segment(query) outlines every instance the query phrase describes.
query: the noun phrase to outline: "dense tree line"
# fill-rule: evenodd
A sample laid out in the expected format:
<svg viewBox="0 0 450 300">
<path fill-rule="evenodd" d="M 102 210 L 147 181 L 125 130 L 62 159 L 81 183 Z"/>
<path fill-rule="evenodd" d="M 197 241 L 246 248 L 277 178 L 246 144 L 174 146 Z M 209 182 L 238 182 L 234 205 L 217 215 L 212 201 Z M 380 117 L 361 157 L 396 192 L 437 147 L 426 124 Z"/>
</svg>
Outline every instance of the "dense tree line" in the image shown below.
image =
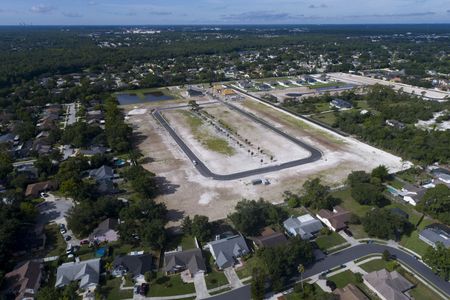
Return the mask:
<svg viewBox="0 0 450 300">
<path fill-rule="evenodd" d="M 405 234 L 409 235 L 413 228 L 412 224 L 408 222 L 405 218 L 394 213 L 390 210 L 386 208 L 376 208 L 369 211 L 362 219 L 362 224 L 364 228 L 368 235 L 372 237 L 376 237 L 382 239 L 392 239 L 399 240 L 401 236 Z"/>
<path fill-rule="evenodd" d="M 421 211 L 431 216 L 448 225 L 450 225 L 450 188 L 443 184 L 437 184 L 436 187 L 428 189 L 425 193 L 421 201 L 417 205 L 417 210 Z"/>
</svg>

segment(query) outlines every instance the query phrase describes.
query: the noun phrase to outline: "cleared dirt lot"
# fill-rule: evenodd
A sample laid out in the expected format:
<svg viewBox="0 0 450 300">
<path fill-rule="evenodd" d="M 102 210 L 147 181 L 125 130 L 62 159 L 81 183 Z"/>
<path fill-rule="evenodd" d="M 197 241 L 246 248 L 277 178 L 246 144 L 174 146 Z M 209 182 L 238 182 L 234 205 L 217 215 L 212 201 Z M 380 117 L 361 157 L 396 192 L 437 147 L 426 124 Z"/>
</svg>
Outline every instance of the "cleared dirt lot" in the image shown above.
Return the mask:
<svg viewBox="0 0 450 300">
<path fill-rule="evenodd" d="M 188 109 L 177 109 L 164 111 L 164 116 L 179 135 L 189 147 L 209 169 L 215 173 L 224 175 L 282 163 L 307 157 L 311 154 L 301 147 L 274 132 L 219 103 L 213 105 L 209 105 L 202 108 L 202 116 L 207 115 L 216 124 L 220 124 L 233 129 L 225 132 L 219 131 L 207 121 L 202 119 Z M 226 146 L 233 150 L 225 153 L 209 148 L 204 141 L 219 139 L 226 142 Z M 191 124 L 194 120 L 195 124 Z"/>
<path fill-rule="evenodd" d="M 282 202 L 282 193 L 287 190 L 295 191 L 300 189 L 302 185 L 308 178 L 321 177 L 325 183 L 335 186 L 340 185 L 352 170 L 370 170 L 380 164 L 384 164 L 393 172 L 406 166 L 400 158 L 357 141 L 351 138 L 344 138 L 302 121 L 252 100 L 248 99 L 234 104 L 269 122 L 278 128 L 306 142 L 319 149 L 323 154 L 322 159 L 313 163 L 259 176 L 270 180 L 271 184 L 254 186 L 249 183 L 254 177 L 231 181 L 218 181 L 206 178 L 200 175 L 175 142 L 154 118 L 148 112 L 157 104 L 149 104 L 139 106 L 147 109 L 147 113 L 128 116 L 128 121 L 134 128 L 137 138 L 137 145 L 146 158 L 144 167 L 155 173 L 166 183 L 167 189 L 165 194 L 156 199 L 165 203 L 171 211 L 171 219 L 177 224 L 186 215 L 204 214 L 214 220 L 225 217 L 242 198 L 255 199 L 262 197 L 271 202 Z M 251 134 L 253 124 L 242 125 L 230 113 L 220 112 L 215 112 L 232 126 L 242 128 L 243 133 L 247 131 Z M 279 141 L 277 146 L 286 152 L 291 151 L 290 146 Z M 217 108 L 211 106 L 211 114 Z M 267 138 L 268 144 L 273 139 Z M 171 105 L 167 101 L 164 106 Z M 134 109 L 130 107 L 124 110 Z"/>
</svg>

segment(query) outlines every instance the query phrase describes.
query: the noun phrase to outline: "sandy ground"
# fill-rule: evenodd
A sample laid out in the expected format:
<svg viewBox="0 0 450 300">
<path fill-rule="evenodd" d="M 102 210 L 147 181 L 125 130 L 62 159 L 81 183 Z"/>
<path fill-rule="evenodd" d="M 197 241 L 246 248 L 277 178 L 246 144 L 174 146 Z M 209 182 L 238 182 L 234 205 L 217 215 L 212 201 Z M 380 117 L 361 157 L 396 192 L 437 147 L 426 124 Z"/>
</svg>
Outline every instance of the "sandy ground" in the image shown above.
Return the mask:
<svg viewBox="0 0 450 300">
<path fill-rule="evenodd" d="M 209 150 L 203 146 L 201 142 L 196 139 L 187 123 L 185 114 L 188 110 L 177 109 L 164 111 L 164 116 L 182 139 L 208 168 L 215 173 L 224 175 L 258 168 L 265 166 L 274 165 L 298 159 L 304 158 L 310 156 L 309 152 L 283 137 L 238 113 L 229 109 L 221 103 L 204 107 L 205 111 L 214 116 L 216 120 L 220 119 L 231 125 L 239 134 L 242 142 L 246 139 L 252 142 L 252 146 L 239 146 L 236 141 L 228 137 L 224 134 L 216 131 L 212 126 L 205 122 L 201 130 L 210 136 L 218 137 L 228 142 L 228 145 L 234 149 L 234 155 L 226 155 Z M 263 153 L 258 152 L 258 147 L 263 150 Z M 248 150 L 255 154 L 251 155 Z"/>
<path fill-rule="evenodd" d="M 162 127 L 149 113 L 151 108 L 157 105 L 161 106 L 176 105 L 168 101 L 163 103 L 143 104 L 138 107 L 125 107 L 126 112 L 136 108 L 148 108 L 148 113 L 128 116 L 127 120 L 133 126 L 137 141 L 137 145 L 145 156 L 143 166 L 156 174 L 164 185 L 165 193 L 156 199 L 165 203 L 170 211 L 170 217 L 174 225 L 179 223 L 184 216 L 198 214 L 207 215 L 212 220 L 224 218 L 232 211 L 236 203 L 243 198 L 252 199 L 263 198 L 270 202 L 277 203 L 282 201 L 282 193 L 287 190 L 298 191 L 308 178 L 321 177 L 324 182 L 330 185 L 335 186 L 342 184 L 349 173 L 354 170 L 365 170 L 369 171 L 380 164 L 385 164 L 392 172 L 406 167 L 405 163 L 400 158 L 360 142 L 352 138 L 344 138 L 312 124 L 302 121 L 252 100 L 247 99 L 236 104 L 287 132 L 313 145 L 323 152 L 323 158 L 316 162 L 277 172 L 269 173 L 259 177 L 269 179 L 272 184 L 254 186 L 250 184 L 252 177 L 233 181 L 217 181 L 205 178 L 198 173 L 192 164 L 166 131 Z M 280 143 L 281 148 L 290 148 Z"/>
</svg>

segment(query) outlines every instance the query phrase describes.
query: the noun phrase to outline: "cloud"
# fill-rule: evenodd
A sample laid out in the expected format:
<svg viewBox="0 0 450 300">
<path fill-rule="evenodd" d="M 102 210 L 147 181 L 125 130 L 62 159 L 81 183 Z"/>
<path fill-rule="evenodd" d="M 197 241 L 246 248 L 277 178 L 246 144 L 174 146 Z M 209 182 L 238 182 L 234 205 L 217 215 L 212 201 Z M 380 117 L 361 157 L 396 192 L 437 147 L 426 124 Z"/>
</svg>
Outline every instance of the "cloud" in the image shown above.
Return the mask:
<svg viewBox="0 0 450 300">
<path fill-rule="evenodd" d="M 152 11 L 148 13 L 151 15 L 162 16 L 172 15 L 172 12 L 158 11 Z"/>
<path fill-rule="evenodd" d="M 78 13 L 74 12 L 65 12 L 61 13 L 66 17 L 73 18 L 78 18 L 82 17 L 82 15 Z"/>
<path fill-rule="evenodd" d="M 432 16 L 437 14 L 435 12 L 431 12 L 427 11 L 429 12 L 417 12 L 407 13 L 387 14 L 380 14 L 362 15 L 358 15 L 344 16 L 347 18 L 381 18 L 406 17 L 415 17 Z"/>
<path fill-rule="evenodd" d="M 252 12 L 246 12 L 238 14 L 223 15 L 220 17 L 224 20 L 233 21 L 238 21 L 242 22 L 242 21 L 265 22 L 278 22 L 282 23 L 283 21 L 290 20 L 298 19 L 304 15 L 294 15 L 287 13 L 282 12 L 278 13 L 271 12 L 267 11 L 254 11 Z"/>
<path fill-rule="evenodd" d="M 323 3 L 319 5 L 310 4 L 308 8 L 312 9 L 321 8 L 325 8 L 329 7 L 325 4 Z"/>
<path fill-rule="evenodd" d="M 36 13 L 43 14 L 48 13 L 54 10 L 55 8 L 51 6 L 40 4 L 39 4 L 31 7 L 30 11 L 34 13 Z"/>
</svg>

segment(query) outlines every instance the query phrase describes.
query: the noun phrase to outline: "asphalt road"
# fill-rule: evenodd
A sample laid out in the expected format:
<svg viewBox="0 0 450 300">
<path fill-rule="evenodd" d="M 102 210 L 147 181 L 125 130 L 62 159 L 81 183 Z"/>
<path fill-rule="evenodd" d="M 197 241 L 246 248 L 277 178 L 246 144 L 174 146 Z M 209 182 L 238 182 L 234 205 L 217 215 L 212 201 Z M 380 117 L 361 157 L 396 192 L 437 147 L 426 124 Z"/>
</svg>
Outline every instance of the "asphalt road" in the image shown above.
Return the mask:
<svg viewBox="0 0 450 300">
<path fill-rule="evenodd" d="M 322 158 L 322 153 L 315 148 L 299 140 L 276 128 L 270 124 L 239 108 L 229 103 L 221 102 L 225 105 L 249 118 L 253 121 L 262 125 L 287 139 L 311 153 L 308 157 L 283 163 L 278 165 L 264 167 L 240 172 L 225 175 L 212 172 L 190 149 L 178 135 L 163 117 L 158 109 L 152 112 L 153 116 L 159 121 L 185 153 L 191 161 L 196 161 L 197 163 L 195 166 L 201 175 L 217 180 L 234 180 L 242 178 L 281 170 L 314 162 Z"/>
<path fill-rule="evenodd" d="M 441 290 L 450 296 L 450 283 L 436 275 L 424 264 L 422 262 L 411 255 L 401 250 L 384 245 L 374 244 L 361 244 L 335 254 L 328 255 L 325 259 L 316 263 L 309 268 L 306 269 L 303 277 L 306 278 L 316 275 L 340 265 L 354 260 L 367 255 L 381 253 L 385 250 L 388 250 L 391 254 L 396 256 L 399 261 L 415 271 L 428 281 L 432 283 Z"/>
<path fill-rule="evenodd" d="M 429 282 L 433 283 L 437 287 L 450 298 L 450 283 L 436 275 L 425 265 L 420 261 L 404 251 L 384 245 L 374 244 L 362 244 L 342 251 L 335 254 L 328 255 L 325 259 L 314 264 L 306 269 L 303 275 L 305 279 L 312 276 L 317 275 L 340 265 L 345 264 L 356 259 L 372 254 L 381 254 L 384 250 L 388 250 L 393 255 L 395 255 L 400 262 L 419 274 Z M 250 299 L 250 284 L 243 287 L 224 294 L 207 299 L 216 300 L 227 300 Z"/>
</svg>

